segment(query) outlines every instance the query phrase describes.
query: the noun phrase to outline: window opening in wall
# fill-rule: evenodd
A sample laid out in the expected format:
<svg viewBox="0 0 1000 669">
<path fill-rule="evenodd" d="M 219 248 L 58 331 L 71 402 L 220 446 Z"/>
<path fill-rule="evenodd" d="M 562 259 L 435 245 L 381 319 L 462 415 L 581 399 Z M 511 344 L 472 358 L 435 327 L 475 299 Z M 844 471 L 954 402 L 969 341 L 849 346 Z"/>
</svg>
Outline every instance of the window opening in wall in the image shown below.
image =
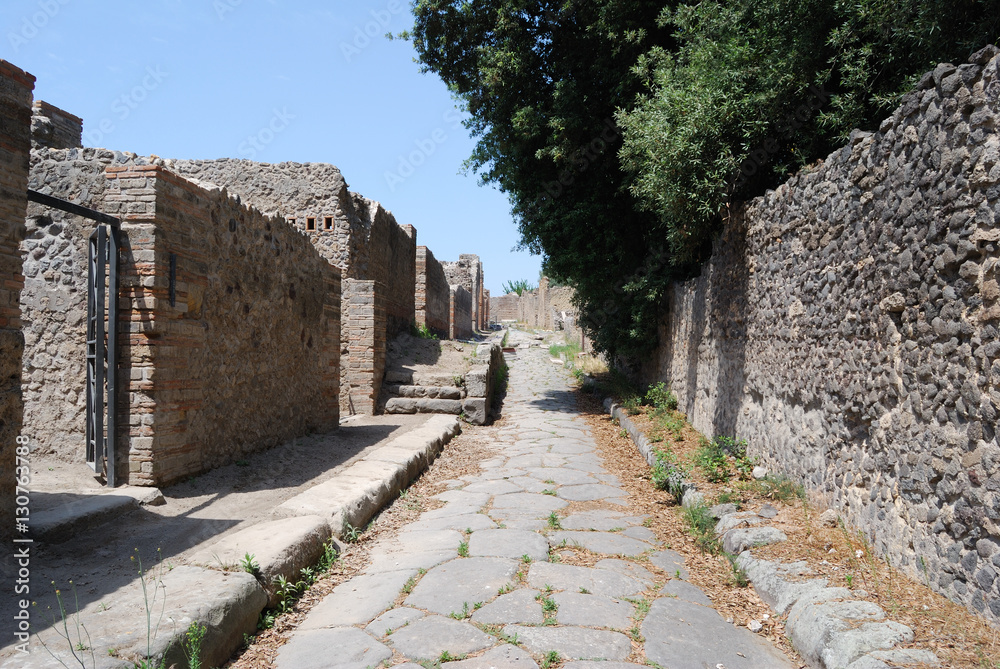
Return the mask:
<svg viewBox="0 0 1000 669">
<path fill-rule="evenodd" d="M 324 226 L 326 230 L 331 230 L 333 227 L 333 217 L 327 216 L 329 217 L 325 217 L 324 222 Z"/>
<path fill-rule="evenodd" d="M 287 220 L 290 225 L 295 226 L 297 221 L 297 219 L 293 217 L 291 217 L 287 219 Z"/>
<path fill-rule="evenodd" d="M 316 219 L 313 217 L 308 217 L 307 222 L 306 229 L 313 232 L 316 228 Z"/>
</svg>

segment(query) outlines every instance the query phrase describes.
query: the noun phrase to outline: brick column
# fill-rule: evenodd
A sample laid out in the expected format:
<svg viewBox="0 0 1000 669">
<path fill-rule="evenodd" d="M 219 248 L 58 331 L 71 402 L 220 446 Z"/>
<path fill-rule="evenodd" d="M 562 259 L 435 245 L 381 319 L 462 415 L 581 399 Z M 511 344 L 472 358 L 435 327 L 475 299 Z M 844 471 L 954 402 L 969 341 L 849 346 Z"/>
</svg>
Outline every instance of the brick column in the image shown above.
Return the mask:
<svg viewBox="0 0 1000 669">
<path fill-rule="evenodd" d="M 361 414 L 374 415 L 384 373 L 386 346 L 386 312 L 384 298 L 384 287 L 376 281 L 349 279 L 342 282 L 343 293 L 342 340 L 348 356 L 341 362 L 347 372 L 342 374 L 341 405 L 342 413 L 346 415 Z"/>
<path fill-rule="evenodd" d="M 23 235 L 27 204 L 26 194 L 29 170 L 31 109 L 35 77 L 0 59 L 0 536 L 9 536 L 14 525 L 15 483 L 15 447 L 23 422 L 23 405 L 21 378 L 24 338 L 21 326 L 20 295 L 24 282 L 19 244 Z"/>
</svg>

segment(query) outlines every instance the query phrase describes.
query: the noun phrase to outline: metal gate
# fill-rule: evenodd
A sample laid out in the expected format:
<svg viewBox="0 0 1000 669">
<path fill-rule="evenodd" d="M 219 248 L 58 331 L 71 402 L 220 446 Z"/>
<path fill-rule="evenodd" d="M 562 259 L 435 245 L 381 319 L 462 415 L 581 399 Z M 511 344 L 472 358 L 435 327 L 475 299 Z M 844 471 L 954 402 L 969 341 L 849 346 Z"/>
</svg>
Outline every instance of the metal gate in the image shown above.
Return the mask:
<svg viewBox="0 0 1000 669">
<path fill-rule="evenodd" d="M 107 487 L 116 487 L 115 459 L 116 411 L 119 405 L 117 382 L 118 358 L 118 279 L 120 239 L 120 221 L 112 216 L 56 198 L 29 190 L 28 199 L 39 204 L 93 220 L 99 223 L 89 239 L 88 266 L 88 288 L 86 334 L 86 461 L 96 473 L 105 473 Z"/>
</svg>

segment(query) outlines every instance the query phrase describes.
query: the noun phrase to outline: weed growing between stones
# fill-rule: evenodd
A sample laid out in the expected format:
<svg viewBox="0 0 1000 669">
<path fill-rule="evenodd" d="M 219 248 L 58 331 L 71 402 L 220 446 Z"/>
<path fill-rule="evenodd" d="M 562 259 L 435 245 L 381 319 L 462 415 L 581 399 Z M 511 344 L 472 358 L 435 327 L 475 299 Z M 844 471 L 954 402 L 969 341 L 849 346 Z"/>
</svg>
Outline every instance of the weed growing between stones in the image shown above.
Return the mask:
<svg viewBox="0 0 1000 669">
<path fill-rule="evenodd" d="M 295 604 L 310 587 L 332 568 L 339 558 L 334 542 L 331 540 L 323 545 L 323 552 L 319 560 L 314 566 L 302 568 L 299 573 L 299 578 L 294 581 L 289 581 L 282 575 L 275 576 L 273 583 L 277 585 L 276 592 L 280 601 L 276 607 L 266 609 L 259 614 L 257 628 L 262 631 L 273 627 L 278 618 L 283 614 L 292 610 Z"/>
<path fill-rule="evenodd" d="M 429 330 L 425 324 L 417 324 L 414 320 L 411 324 L 411 335 L 420 339 L 437 340 L 438 336 Z"/>
<path fill-rule="evenodd" d="M 687 488 L 686 479 L 691 470 L 680 465 L 676 456 L 670 450 L 655 449 L 656 462 L 651 471 L 651 481 L 655 488 L 669 492 L 674 498 L 676 502 L 680 503 Z"/>
<path fill-rule="evenodd" d="M 240 568 L 245 572 L 255 576 L 259 574 L 260 569 L 254 555 L 247 552 L 240 562 Z"/>
<path fill-rule="evenodd" d="M 737 562 L 738 556 L 728 552 L 723 552 L 723 554 L 729 564 L 732 573 L 730 577 L 731 584 L 739 588 L 746 588 L 750 583 L 748 576 L 743 568 Z"/>
<path fill-rule="evenodd" d="M 714 531 L 716 522 L 708 506 L 701 504 L 684 507 L 682 511 L 682 516 L 688 528 L 689 534 L 694 537 L 696 546 L 703 552 L 713 555 L 718 555 L 722 550 L 720 542 Z"/>
<path fill-rule="evenodd" d="M 730 467 L 734 468 L 739 478 L 743 480 L 750 480 L 755 461 L 747 456 L 747 444 L 746 440 L 725 436 L 717 436 L 710 443 L 705 439 L 695 455 L 695 462 L 702 470 L 709 481 L 715 483 L 726 483 L 732 478 L 733 472 Z"/>
<path fill-rule="evenodd" d="M 200 625 L 196 622 L 192 622 L 186 632 L 182 647 L 188 662 L 188 669 L 202 669 L 201 655 L 202 645 L 204 637 L 207 632 L 207 627 Z"/>
<path fill-rule="evenodd" d="M 557 530 L 562 529 L 561 522 L 557 514 L 553 510 L 550 514 L 547 519 L 548 526 L 550 529 Z"/>
<path fill-rule="evenodd" d="M 551 650 L 544 654 L 540 665 L 540 669 L 549 669 L 560 661 L 560 657 L 557 651 Z"/>
<path fill-rule="evenodd" d="M 459 543 L 458 551 L 458 555 L 463 558 L 469 556 L 469 545 L 468 541 L 463 541 Z"/>
</svg>

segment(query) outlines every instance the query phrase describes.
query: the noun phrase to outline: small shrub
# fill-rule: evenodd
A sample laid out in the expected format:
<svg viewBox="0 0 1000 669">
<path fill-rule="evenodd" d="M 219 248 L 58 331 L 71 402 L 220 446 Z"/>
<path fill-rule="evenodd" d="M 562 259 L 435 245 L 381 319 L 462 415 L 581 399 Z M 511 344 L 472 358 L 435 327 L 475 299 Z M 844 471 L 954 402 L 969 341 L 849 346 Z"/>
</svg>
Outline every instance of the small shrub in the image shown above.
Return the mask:
<svg viewBox="0 0 1000 669">
<path fill-rule="evenodd" d="M 417 338 L 431 340 L 436 340 L 438 339 L 437 335 L 430 331 L 426 325 L 427 324 L 417 324 L 415 321 L 411 323 L 411 335 Z"/>
<path fill-rule="evenodd" d="M 714 531 L 716 522 L 709 509 L 706 505 L 702 504 L 683 508 L 683 518 L 688 526 L 688 531 L 695 539 L 696 546 L 705 553 L 716 555 L 722 551 L 720 542 Z"/>
<path fill-rule="evenodd" d="M 688 472 L 677 462 L 676 457 L 672 452 L 657 449 L 655 452 L 657 460 L 651 472 L 651 480 L 654 486 L 658 489 L 666 491 L 672 495 L 679 504 L 682 500 L 686 488 L 685 484 Z"/>
<path fill-rule="evenodd" d="M 645 396 L 645 403 L 658 409 L 664 409 L 672 411 L 677 409 L 678 401 L 673 392 L 667 388 L 663 381 L 649 387 Z"/>
</svg>

